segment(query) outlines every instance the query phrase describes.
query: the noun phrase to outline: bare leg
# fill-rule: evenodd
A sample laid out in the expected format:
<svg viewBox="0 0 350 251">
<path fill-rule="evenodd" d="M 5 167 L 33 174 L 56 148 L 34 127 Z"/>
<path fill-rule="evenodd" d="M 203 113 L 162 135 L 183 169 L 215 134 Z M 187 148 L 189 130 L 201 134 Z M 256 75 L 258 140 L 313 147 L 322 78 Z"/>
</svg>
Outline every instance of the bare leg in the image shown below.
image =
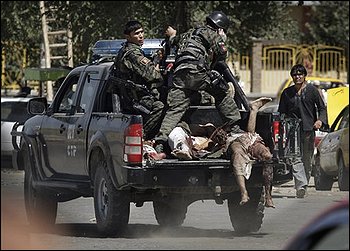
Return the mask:
<svg viewBox="0 0 350 251">
<path fill-rule="evenodd" d="M 247 162 L 248 154 L 246 153 L 242 143 L 234 141 L 235 142 L 232 142 L 230 146 L 231 154 L 231 163 L 236 180 L 237 183 L 239 187 L 241 196 L 241 200 L 239 204 L 242 205 L 246 204 L 249 200 L 249 197 L 248 192 L 245 185 L 245 178 L 243 175 L 243 168 L 241 168 L 245 166 Z"/>
<path fill-rule="evenodd" d="M 272 195 L 271 197 L 272 191 L 273 171 L 273 166 L 269 164 L 265 163 L 263 167 L 264 189 L 265 187 L 265 206 L 275 208 L 274 204 L 272 200 Z M 271 160 L 272 156 L 272 155 L 267 147 L 261 142 L 256 141 L 251 147 L 250 150 L 251 155 L 255 157 L 260 160 L 267 161 Z"/>
<path fill-rule="evenodd" d="M 236 180 L 240 189 L 241 196 L 241 200 L 239 204 L 242 205 L 246 204 L 249 200 L 248 192 L 245 185 L 245 179 L 243 175 L 236 175 Z"/>
<path fill-rule="evenodd" d="M 265 206 L 275 208 L 272 198 L 272 189 L 273 171 L 273 167 L 269 165 L 264 165 L 263 170 L 264 181 L 265 197 Z M 273 100 L 270 98 L 262 97 L 256 100 L 255 100 L 250 103 L 251 110 L 247 127 L 247 132 L 255 132 L 256 122 L 256 118 L 258 110 L 264 105 Z M 266 161 L 271 159 L 272 155 L 267 147 L 262 144 L 257 144 L 253 150 L 252 155 L 256 157 L 261 160 L 265 160 Z"/>
<path fill-rule="evenodd" d="M 251 110 L 247 127 L 247 131 L 253 133 L 255 132 L 256 123 L 256 119 L 257 113 L 260 107 L 273 100 L 270 98 L 262 97 L 250 103 Z M 237 183 L 240 189 L 241 194 L 241 198 L 240 205 L 244 205 L 249 201 L 249 197 L 248 192 L 245 185 L 245 179 L 243 175 L 238 175 L 236 169 L 235 174 Z M 233 163 L 234 168 L 238 168 L 237 162 L 242 162 L 241 158 L 245 155 L 244 151 L 240 145 L 235 145 L 239 142 L 234 142 L 231 147 L 233 153 L 231 158 L 231 162 Z M 271 207 L 275 207 L 272 201 L 271 192 L 272 188 L 270 179 L 265 179 L 264 175 L 265 184 L 266 206 Z M 256 147 L 259 153 L 263 159 L 270 159 L 272 156 L 268 149 L 263 145 L 261 144 L 263 147 Z M 265 147 L 266 149 L 261 148 Z"/>
<path fill-rule="evenodd" d="M 275 206 L 272 199 L 272 186 L 273 172 L 273 168 L 271 165 L 265 164 L 263 167 L 264 184 L 265 190 L 265 206 L 275 208 Z"/>
<path fill-rule="evenodd" d="M 256 118 L 258 110 L 264 105 L 272 100 L 271 98 L 263 97 L 260 98 L 251 102 L 250 105 L 251 109 L 247 127 L 247 131 L 252 133 L 255 132 L 256 122 Z"/>
</svg>

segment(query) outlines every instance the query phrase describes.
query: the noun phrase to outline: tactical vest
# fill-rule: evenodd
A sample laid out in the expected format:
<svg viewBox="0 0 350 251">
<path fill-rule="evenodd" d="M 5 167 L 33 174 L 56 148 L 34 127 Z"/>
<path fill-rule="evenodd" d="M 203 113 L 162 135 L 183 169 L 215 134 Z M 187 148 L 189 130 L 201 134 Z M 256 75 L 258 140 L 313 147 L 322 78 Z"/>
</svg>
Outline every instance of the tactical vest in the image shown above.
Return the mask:
<svg viewBox="0 0 350 251">
<path fill-rule="evenodd" d="M 191 29 L 187 32 L 181 35 L 179 42 L 178 52 L 175 64 L 175 67 L 182 63 L 199 64 L 207 66 L 208 60 L 208 50 L 210 49 L 210 45 L 207 41 L 203 36 L 203 30 L 207 28 L 200 27 L 202 28 L 197 28 Z"/>
<path fill-rule="evenodd" d="M 123 63 L 122 63 L 125 57 L 129 55 L 132 51 L 133 50 L 126 50 L 125 47 L 122 47 L 117 56 L 115 59 L 114 67 L 116 76 L 123 79 L 128 79 L 132 80 L 132 76 L 133 77 L 130 71 L 124 67 L 123 68 Z"/>
</svg>

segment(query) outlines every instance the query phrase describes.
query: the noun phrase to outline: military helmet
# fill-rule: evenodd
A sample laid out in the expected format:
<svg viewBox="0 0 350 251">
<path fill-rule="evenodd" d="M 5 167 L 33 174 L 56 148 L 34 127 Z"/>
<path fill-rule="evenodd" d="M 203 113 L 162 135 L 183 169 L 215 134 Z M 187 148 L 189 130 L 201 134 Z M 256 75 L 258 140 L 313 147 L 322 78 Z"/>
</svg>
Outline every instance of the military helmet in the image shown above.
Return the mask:
<svg viewBox="0 0 350 251">
<path fill-rule="evenodd" d="M 230 21 L 226 15 L 221 11 L 215 11 L 206 17 L 207 24 L 212 27 L 215 28 L 222 28 L 226 33 L 230 25 Z"/>
</svg>

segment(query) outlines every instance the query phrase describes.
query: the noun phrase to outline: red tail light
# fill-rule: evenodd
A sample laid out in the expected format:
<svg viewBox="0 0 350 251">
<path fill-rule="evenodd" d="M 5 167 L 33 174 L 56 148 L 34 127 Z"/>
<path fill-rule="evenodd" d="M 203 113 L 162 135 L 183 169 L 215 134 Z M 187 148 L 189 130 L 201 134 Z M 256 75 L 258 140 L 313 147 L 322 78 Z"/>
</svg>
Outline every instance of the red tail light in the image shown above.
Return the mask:
<svg viewBox="0 0 350 251">
<path fill-rule="evenodd" d="M 279 143 L 278 142 L 280 131 L 279 133 L 279 128 L 280 122 L 278 121 L 273 121 L 273 136 L 275 144 Z"/>
<path fill-rule="evenodd" d="M 143 149 L 142 140 L 142 124 L 132 124 L 126 128 L 124 136 L 124 161 L 130 163 L 141 163 L 143 154 L 142 153 Z"/>
</svg>

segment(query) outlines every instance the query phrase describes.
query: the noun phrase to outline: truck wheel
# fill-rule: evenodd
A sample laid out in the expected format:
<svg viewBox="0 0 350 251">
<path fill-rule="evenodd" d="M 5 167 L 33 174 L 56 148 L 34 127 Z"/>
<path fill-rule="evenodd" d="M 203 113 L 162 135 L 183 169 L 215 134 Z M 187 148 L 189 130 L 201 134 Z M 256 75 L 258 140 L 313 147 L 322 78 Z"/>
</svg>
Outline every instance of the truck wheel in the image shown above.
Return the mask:
<svg viewBox="0 0 350 251">
<path fill-rule="evenodd" d="M 345 169 L 344 161 L 342 156 L 341 155 L 338 161 L 338 183 L 340 191 L 349 191 L 349 171 Z"/>
<path fill-rule="evenodd" d="M 160 201 L 153 201 L 153 205 L 155 217 L 157 221 L 160 226 L 170 227 L 181 226 L 183 223 L 186 217 L 188 204 L 183 202 L 182 200 L 178 200 L 172 199 L 174 200 Z"/>
<path fill-rule="evenodd" d="M 318 154 L 315 158 L 314 180 L 315 185 L 315 189 L 318 190 L 327 191 L 331 190 L 331 189 L 333 185 L 333 177 L 326 174 L 323 170 L 320 165 L 320 157 Z"/>
<path fill-rule="evenodd" d="M 258 231 L 261 227 L 264 215 L 264 200 L 262 191 L 263 191 L 261 186 L 260 188 L 256 188 L 248 189 L 250 200 L 244 205 L 239 205 L 240 199 L 240 193 L 236 192 L 232 193 L 228 199 L 228 206 L 230 219 L 235 232 L 244 234 L 247 233 L 254 232 Z"/>
<path fill-rule="evenodd" d="M 27 147 L 23 152 L 25 176 L 24 177 L 24 193 L 25 207 L 28 220 L 29 224 L 40 228 L 44 228 L 51 227 L 55 224 L 57 213 L 58 202 L 51 196 L 38 189 L 33 187 L 34 179 L 30 164 L 29 154 L 27 150 L 26 152 Z"/>
<path fill-rule="evenodd" d="M 98 230 L 102 235 L 107 236 L 114 236 L 121 233 L 126 230 L 128 224 L 130 211 L 130 202 L 129 193 L 126 191 L 117 190 L 113 184 L 111 179 L 106 171 L 107 167 L 105 161 L 101 161 L 98 166 L 96 172 L 94 182 L 94 202 L 95 214 L 97 225 Z"/>
</svg>

